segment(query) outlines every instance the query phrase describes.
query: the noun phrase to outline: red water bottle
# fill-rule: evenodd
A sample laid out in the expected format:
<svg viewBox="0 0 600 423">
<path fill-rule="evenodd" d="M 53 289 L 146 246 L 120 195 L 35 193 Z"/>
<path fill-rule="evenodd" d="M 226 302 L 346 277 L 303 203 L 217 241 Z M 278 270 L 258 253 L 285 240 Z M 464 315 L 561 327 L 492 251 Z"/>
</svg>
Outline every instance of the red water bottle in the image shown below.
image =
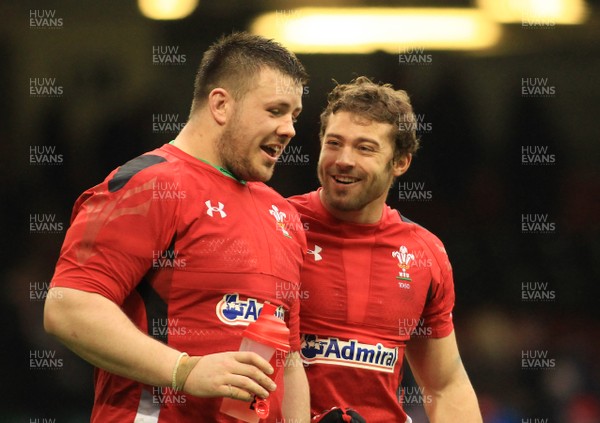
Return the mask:
<svg viewBox="0 0 600 423">
<path fill-rule="evenodd" d="M 274 315 L 278 307 L 265 301 L 257 320 L 249 325 L 243 332 L 243 337 L 239 351 L 253 351 L 269 362 L 275 371 L 269 378 L 275 380 L 278 372 L 282 366 L 287 354 L 290 350 L 289 339 L 289 330 L 283 321 Z M 243 401 L 224 397 L 220 410 L 223 413 L 249 423 L 256 423 L 268 417 L 270 405 L 270 397 L 265 399 L 256 396 L 252 402 Z"/>
</svg>

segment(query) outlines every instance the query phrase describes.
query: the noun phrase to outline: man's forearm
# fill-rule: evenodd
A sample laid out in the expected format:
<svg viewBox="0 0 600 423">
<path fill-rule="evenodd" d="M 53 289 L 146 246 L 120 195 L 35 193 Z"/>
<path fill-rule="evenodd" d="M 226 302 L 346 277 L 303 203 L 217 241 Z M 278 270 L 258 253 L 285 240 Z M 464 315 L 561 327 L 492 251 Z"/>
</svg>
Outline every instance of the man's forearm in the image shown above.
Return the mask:
<svg viewBox="0 0 600 423">
<path fill-rule="evenodd" d="M 287 361 L 284 374 L 285 392 L 282 406 L 284 419 L 283 423 L 308 423 L 310 420 L 310 400 L 309 387 L 304 367 L 298 353 L 296 352 L 289 355 Z"/>
<path fill-rule="evenodd" d="M 44 324 L 47 331 L 54 335 L 78 355 L 95 366 L 136 381 L 155 386 L 171 386 L 173 369 L 180 353 L 164 344 L 153 339 L 140 331 L 128 318 L 115 303 L 99 295 L 67 288 L 52 288 L 47 298 L 44 314 Z"/>
<path fill-rule="evenodd" d="M 476 395 L 466 373 L 463 377 L 446 387 L 443 391 L 435 393 L 424 390 L 424 407 L 430 422 L 435 423 L 450 422 L 459 421 L 463 423 L 481 423 L 482 419 Z"/>
</svg>

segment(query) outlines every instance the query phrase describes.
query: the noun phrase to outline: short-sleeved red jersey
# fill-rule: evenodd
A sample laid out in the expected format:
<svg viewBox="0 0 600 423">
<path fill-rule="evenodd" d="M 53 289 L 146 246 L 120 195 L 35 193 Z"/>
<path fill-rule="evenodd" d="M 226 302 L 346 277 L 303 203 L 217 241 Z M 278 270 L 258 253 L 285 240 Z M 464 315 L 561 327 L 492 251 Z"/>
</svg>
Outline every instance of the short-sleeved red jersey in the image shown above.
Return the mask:
<svg viewBox="0 0 600 423">
<path fill-rule="evenodd" d="M 134 159 L 112 172 L 104 182 L 82 194 L 76 203 L 51 286 L 72 288 L 100 294 L 118 304 L 141 330 L 181 351 L 200 356 L 218 352 L 238 350 L 244 328 L 256 319 L 265 301 L 279 305 L 278 314 L 289 325 L 291 350 L 299 350 L 298 296 L 299 276 L 306 244 L 303 231 L 298 230 L 299 217 L 293 207 L 275 191 L 263 184 L 254 182 L 243 183 L 169 144 Z M 165 388 L 147 386 L 97 369 L 95 375 L 95 399 L 92 422 L 232 422 L 236 420 L 219 413 L 220 399 L 201 399 Z M 280 415 L 276 402 L 270 418 L 274 422 Z"/>
<path fill-rule="evenodd" d="M 289 198 L 300 214 L 307 235 L 308 253 L 301 275 L 301 301 L 300 326 L 302 342 L 301 356 L 307 365 L 306 371 L 311 389 L 311 408 L 314 414 L 335 406 L 353 407 L 369 422 L 409 422 L 398 397 L 405 346 L 412 336 L 446 337 L 453 331 L 452 312 L 454 304 L 454 291 L 451 265 L 443 246 L 439 239 L 417 224 L 402 219 L 398 212 L 386 206 L 380 221 L 375 224 L 354 224 L 336 219 L 324 208 L 319 197 L 319 191 Z"/>
</svg>

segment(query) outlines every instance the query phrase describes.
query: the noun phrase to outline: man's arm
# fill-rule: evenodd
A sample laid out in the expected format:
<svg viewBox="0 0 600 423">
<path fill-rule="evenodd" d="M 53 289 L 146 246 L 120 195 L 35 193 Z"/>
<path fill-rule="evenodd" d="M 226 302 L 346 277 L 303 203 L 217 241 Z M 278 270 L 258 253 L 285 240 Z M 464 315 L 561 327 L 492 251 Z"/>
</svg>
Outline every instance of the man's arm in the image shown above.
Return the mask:
<svg viewBox="0 0 600 423">
<path fill-rule="evenodd" d="M 44 326 L 46 331 L 54 335 L 77 354 L 95 366 L 130 379 L 154 386 L 171 386 L 174 368 L 180 352 L 148 336 L 139 330 L 115 303 L 100 295 L 75 289 L 55 287 L 48 292 L 44 312 Z M 192 395 L 203 397 L 229 396 L 233 393 L 233 398 L 250 400 L 252 395 L 267 396 L 267 389 L 274 390 L 274 384 L 268 376 L 273 370 L 269 363 L 256 354 L 248 352 L 228 352 L 203 356 L 192 370 L 184 386 L 184 391 Z"/>
<path fill-rule="evenodd" d="M 406 356 L 416 381 L 423 389 L 423 393 L 428 400 L 431 396 L 431 401 L 424 400 L 424 407 L 431 423 L 459 421 L 465 423 L 479 423 L 483 421 L 479 408 L 476 395 L 460 358 L 454 331 L 445 338 L 413 338 L 407 343 Z"/>
<path fill-rule="evenodd" d="M 285 389 L 282 407 L 284 419 L 284 423 L 308 423 L 310 420 L 310 402 L 309 387 L 303 364 L 298 352 L 293 352 L 288 355 L 284 372 L 284 377 Z"/>
</svg>

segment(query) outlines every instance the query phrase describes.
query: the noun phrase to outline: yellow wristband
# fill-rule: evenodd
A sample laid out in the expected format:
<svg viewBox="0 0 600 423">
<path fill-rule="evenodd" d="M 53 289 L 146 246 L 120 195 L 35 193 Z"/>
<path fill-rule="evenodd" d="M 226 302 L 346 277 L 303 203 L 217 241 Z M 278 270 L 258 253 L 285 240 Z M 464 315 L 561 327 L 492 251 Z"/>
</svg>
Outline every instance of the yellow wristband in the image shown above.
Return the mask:
<svg viewBox="0 0 600 423">
<path fill-rule="evenodd" d="M 182 352 L 178 357 L 174 366 L 172 376 L 172 386 L 173 390 L 177 391 L 178 390 L 177 381 L 177 372 L 181 361 L 183 357 L 189 357 L 189 356 L 186 352 Z"/>
</svg>

